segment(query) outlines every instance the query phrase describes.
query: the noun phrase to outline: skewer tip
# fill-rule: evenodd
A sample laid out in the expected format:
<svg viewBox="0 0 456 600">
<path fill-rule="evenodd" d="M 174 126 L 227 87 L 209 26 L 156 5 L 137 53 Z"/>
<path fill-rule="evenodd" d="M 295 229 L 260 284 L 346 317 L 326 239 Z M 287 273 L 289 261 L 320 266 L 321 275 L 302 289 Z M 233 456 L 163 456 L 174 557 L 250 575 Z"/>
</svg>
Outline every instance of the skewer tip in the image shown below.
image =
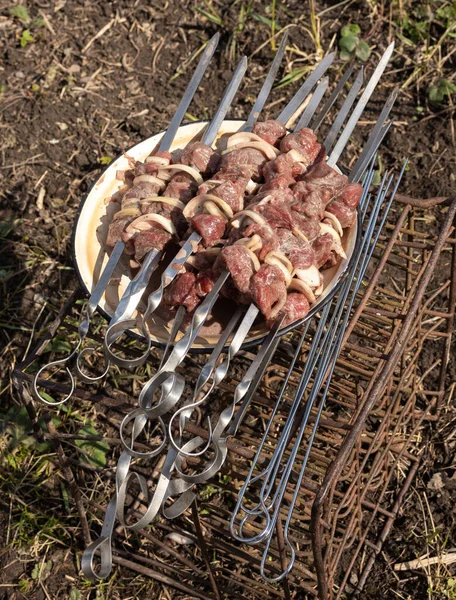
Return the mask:
<svg viewBox="0 0 456 600">
<path fill-rule="evenodd" d="M 390 58 L 393 52 L 395 46 L 395 42 L 393 41 L 392 41 L 387 48 L 383 56 L 388 56 L 388 60 Z"/>
<path fill-rule="evenodd" d="M 209 40 L 207 45 L 212 45 L 217 46 L 219 42 L 220 38 L 220 32 L 216 32 L 214 36 Z"/>
<path fill-rule="evenodd" d="M 283 46 L 284 48 L 288 40 L 289 35 L 289 31 L 287 30 L 284 35 L 282 39 L 281 44 L 280 44 L 278 52 L 280 52 L 282 49 Z"/>
</svg>

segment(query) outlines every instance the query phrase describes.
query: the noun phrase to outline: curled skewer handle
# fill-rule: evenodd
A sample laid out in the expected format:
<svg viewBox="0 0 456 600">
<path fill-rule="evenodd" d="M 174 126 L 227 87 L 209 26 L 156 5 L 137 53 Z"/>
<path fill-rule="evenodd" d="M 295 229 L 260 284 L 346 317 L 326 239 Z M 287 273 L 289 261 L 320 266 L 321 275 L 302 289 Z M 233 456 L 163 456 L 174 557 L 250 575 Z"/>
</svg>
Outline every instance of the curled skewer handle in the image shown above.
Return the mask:
<svg viewBox="0 0 456 600">
<path fill-rule="evenodd" d="M 122 421 L 119 428 L 119 433 L 122 444 L 126 452 L 131 456 L 137 458 L 151 458 L 157 455 L 166 447 L 167 441 L 167 430 L 162 418 L 160 417 L 157 419 L 163 434 L 163 439 L 160 445 L 156 449 L 146 452 L 135 451 L 133 447 L 134 441 L 144 427 L 148 419 L 143 409 L 138 408 L 129 412 Z M 131 437 L 131 445 L 127 443 L 125 432 L 124 433 L 125 427 L 134 419 L 133 431 Z M 138 419 L 142 414 L 144 418 L 139 426 Z"/>
<path fill-rule="evenodd" d="M 172 415 L 169 424 L 169 432 L 170 442 L 173 448 L 178 452 L 188 457 L 192 456 L 197 457 L 205 453 L 211 444 L 212 431 L 210 419 L 208 418 L 209 437 L 206 446 L 198 452 L 194 453 L 186 453 L 174 438 L 173 433 L 173 421 L 179 417 L 179 426 L 180 438 L 182 438 L 183 430 L 193 411 L 207 399 L 217 385 L 223 380 L 227 373 L 229 366 L 229 362 L 234 353 L 238 351 L 238 345 L 235 336 L 228 350 L 228 360 L 216 367 L 217 362 L 229 337 L 242 314 L 241 309 L 238 309 L 234 314 L 225 328 L 218 342 L 214 348 L 208 361 L 204 365 L 198 378 L 193 396 L 193 402 L 187 404 Z M 210 388 L 203 394 L 203 389 L 213 377 Z"/>
<path fill-rule="evenodd" d="M 75 348 L 66 358 L 61 359 L 49 363 L 40 369 L 35 376 L 33 384 L 33 393 L 37 399 L 51 406 L 56 406 L 67 402 L 73 395 L 75 388 L 75 381 L 72 373 L 70 369 L 67 365 L 75 358 L 75 369 L 79 378 L 83 381 L 90 383 L 96 382 L 104 377 L 108 373 L 109 365 L 104 373 L 100 377 L 92 378 L 82 372 L 79 363 L 79 357 L 78 353 L 83 341 L 87 335 L 89 330 L 91 319 L 111 278 L 115 268 L 125 247 L 125 242 L 118 242 L 114 248 L 107 263 L 82 312 L 78 328 L 78 332 L 79 338 Z M 46 399 L 38 390 L 38 380 L 43 372 L 59 365 L 64 366 L 70 382 L 70 392 L 60 401 L 56 402 L 52 402 Z M 82 350 L 81 354 L 87 351 Z M 87 349 L 88 352 L 93 349 Z"/>
<path fill-rule="evenodd" d="M 215 455 L 210 463 L 202 472 L 192 475 L 187 475 L 181 471 L 182 456 L 191 456 L 188 451 L 189 443 L 180 449 L 180 453 L 176 463 L 176 470 L 181 478 L 185 481 L 193 483 L 202 483 L 213 477 L 223 464 L 226 458 L 227 452 L 226 440 L 222 443 L 219 442 L 221 435 L 228 425 L 233 413 L 236 400 L 235 398 L 232 405 L 223 411 L 220 415 L 213 433 L 210 434 L 209 440 L 214 447 Z M 236 355 L 251 328 L 259 310 L 253 303 L 249 308 L 244 317 L 230 344 L 226 358 L 215 370 L 212 386 L 205 396 L 206 397 L 217 387 L 226 376 L 228 372 L 232 358 Z M 247 372 L 246 377 L 255 369 L 257 364 L 255 359 Z M 170 428 L 170 439 L 172 445 L 173 443 L 172 432 Z M 263 356 L 260 350 L 259 357 Z"/>
<path fill-rule="evenodd" d="M 163 415 L 171 409 L 180 399 L 184 390 L 185 384 L 185 380 L 181 375 L 174 372 L 163 371 L 157 373 L 147 384 L 147 395 L 140 396 L 139 403 L 141 408 L 147 415 L 149 419 L 157 418 Z M 161 388 L 161 393 L 159 403 L 153 404 L 152 402 L 155 392 Z"/>
<path fill-rule="evenodd" d="M 72 396 L 75 389 L 75 379 L 68 365 L 77 355 L 82 342 L 80 338 L 74 350 L 67 356 L 61 359 L 54 361 L 48 363 L 39 369 L 33 380 L 33 393 L 35 398 L 49 406 L 56 406 L 66 403 Z M 53 401 L 49 400 L 41 394 L 38 388 L 38 383 L 42 373 L 53 369 L 55 367 L 64 367 L 68 378 L 70 390 L 68 394 L 62 399 L 58 401 Z"/>
<path fill-rule="evenodd" d="M 273 536 L 272 535 L 268 538 L 262 558 L 260 568 L 261 575 L 266 582 L 272 583 L 276 583 L 281 581 L 289 574 L 293 567 L 295 561 L 296 555 L 295 550 L 289 541 L 288 537 L 285 533 L 284 538 L 284 542 L 286 546 L 285 553 L 289 550 L 290 556 L 287 566 L 282 571 L 278 576 L 274 577 L 269 577 L 265 571 L 268 560 L 269 550 Z"/>
<path fill-rule="evenodd" d="M 106 360 L 106 365 L 105 369 L 101 375 L 95 376 L 91 376 L 83 371 L 81 361 L 83 356 L 89 353 L 93 353 L 96 354 L 97 358 L 99 357 L 96 348 L 92 347 L 88 347 L 83 349 L 77 354 L 75 363 L 74 368 L 78 378 L 82 381 L 89 384 L 98 382 L 102 380 L 108 374 L 110 367 L 110 362 Z"/>
<path fill-rule="evenodd" d="M 118 500 L 117 516 L 121 524 L 128 529 L 135 531 L 139 531 L 148 525 L 156 516 L 169 497 L 183 494 L 189 490 L 190 486 L 185 482 L 179 479 L 175 480 L 171 479 L 176 457 L 176 454 L 171 448 L 167 454 L 161 473 L 154 492 L 149 496 L 149 492 L 146 479 L 141 475 L 126 471 L 124 476 L 118 482 L 117 488 Z M 135 522 L 131 524 L 127 524 L 125 518 L 125 504 L 129 482 L 133 479 L 138 482 L 145 497 L 149 498 L 147 508 L 144 514 Z"/>
<path fill-rule="evenodd" d="M 117 509 L 117 496 L 115 496 L 109 503 L 106 511 L 102 529 L 100 536 L 86 548 L 82 556 L 81 563 L 81 569 L 87 579 L 94 581 L 98 579 L 105 579 L 111 573 L 112 567 L 112 537 L 115 521 Z M 98 570 L 95 566 L 95 562 L 98 555 L 100 563 Z"/>
</svg>

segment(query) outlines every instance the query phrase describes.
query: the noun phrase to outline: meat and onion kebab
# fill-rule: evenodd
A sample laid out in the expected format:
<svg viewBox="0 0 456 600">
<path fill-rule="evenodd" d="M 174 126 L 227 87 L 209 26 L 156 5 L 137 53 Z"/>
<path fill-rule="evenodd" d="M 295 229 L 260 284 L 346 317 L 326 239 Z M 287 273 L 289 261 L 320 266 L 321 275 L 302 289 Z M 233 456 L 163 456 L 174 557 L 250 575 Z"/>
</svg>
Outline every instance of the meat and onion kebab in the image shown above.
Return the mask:
<svg viewBox="0 0 456 600">
<path fill-rule="evenodd" d="M 252 133 L 236 133 L 228 138 L 226 149 L 221 154 L 199 142 L 188 145 L 174 165 L 170 153 L 158 153 L 142 163 L 129 159 L 131 169 L 117 174 L 125 183 L 114 199 L 122 203 L 110 226 L 107 241 L 111 247 L 119 240 L 126 242 L 126 250 L 137 265 L 150 249 L 162 250 L 170 241 L 178 242 L 186 239 L 194 230 L 203 238 L 197 250 L 189 259 L 184 270 L 165 291 L 164 303 L 171 308 L 185 306 L 191 313 L 209 292 L 220 273 L 227 268 L 231 275 L 221 293 L 241 304 L 255 303 L 269 324 L 280 315 L 284 315 L 284 325 L 304 317 L 323 290 L 322 271 L 336 264 L 339 256 L 345 256 L 341 241 L 343 229 L 353 226 L 362 189 L 360 184 L 350 182 L 326 163 L 326 154 L 312 130 L 307 128 L 288 134 L 284 126 L 276 121 L 256 122 Z"/>
</svg>

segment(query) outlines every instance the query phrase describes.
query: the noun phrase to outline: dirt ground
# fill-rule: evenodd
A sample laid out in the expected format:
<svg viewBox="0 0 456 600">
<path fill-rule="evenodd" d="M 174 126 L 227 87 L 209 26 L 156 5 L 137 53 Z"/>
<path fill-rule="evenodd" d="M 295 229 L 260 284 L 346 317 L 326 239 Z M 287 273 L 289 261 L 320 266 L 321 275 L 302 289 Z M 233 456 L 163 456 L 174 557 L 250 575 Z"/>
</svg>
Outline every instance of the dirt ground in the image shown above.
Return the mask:
<svg viewBox="0 0 456 600">
<path fill-rule="evenodd" d="M 393 58 L 352 139 L 347 155 L 354 156 L 388 94 L 398 84 L 401 89 L 394 111 L 394 124 L 384 143 L 380 158 L 385 169 L 409 157 L 410 163 L 401 192 L 419 198 L 451 195 L 455 191 L 456 169 L 454 111 L 456 8 L 454 4 L 439 0 L 425 2 L 326 1 L 197 1 L 173 2 L 168 0 L 93 2 L 86 0 L 29 1 L 20 6 L 0 0 L 0 215 L 1 353 L 0 376 L 1 415 L 19 403 L 9 375 L 16 365 L 76 285 L 71 253 L 72 227 L 76 209 L 105 164 L 136 143 L 166 127 L 194 68 L 198 50 L 218 30 L 222 39 L 212 67 L 198 91 L 187 116 L 190 121 L 210 117 L 239 57 L 248 55 L 250 67 L 230 114 L 240 118 L 247 114 L 274 52 L 271 36 L 288 29 L 290 37 L 280 85 L 273 90 L 263 117 L 274 117 L 302 82 L 303 67 L 312 66 L 330 49 L 337 49 L 343 25 L 357 24 L 371 52 L 367 73 L 391 40 L 397 41 Z M 57 539 L 51 563 L 60 565 L 57 574 L 47 575 L 45 588 L 32 570 L 40 560 L 40 549 L 35 548 L 33 562 L 28 558 L 35 533 L 41 529 L 39 502 L 50 495 L 36 495 L 33 486 L 40 483 L 43 493 L 57 485 L 51 472 L 35 470 L 38 454 L 29 455 L 26 443 L 14 458 L 3 455 L 0 506 L 0 560 L 4 570 L 0 578 L 0 598 L 112 598 L 141 597 L 141 585 L 127 573 L 123 592 L 119 578 L 99 589 L 77 589 L 77 518 L 69 518 L 60 523 L 61 500 L 58 494 L 51 500 L 56 521 L 49 536 Z M 445 451 L 445 439 L 454 434 L 455 410 L 450 405 L 432 432 L 414 488 L 417 493 L 427 492 L 431 515 L 444 525 L 437 542 L 426 537 L 426 520 L 411 500 L 407 502 L 366 587 L 363 598 L 456 598 L 456 585 L 448 573 L 434 590 L 430 581 L 435 576 L 418 571 L 397 577 L 387 565 L 395 561 L 413 559 L 432 549 L 443 553 L 454 546 L 454 455 Z M 427 485 L 435 474 L 444 473 L 443 486 L 432 491 Z M 157 586 L 149 597 L 175 597 Z M 332 71 L 334 75 L 346 65 L 339 57 Z M 15 511 L 15 503 L 29 503 L 27 510 Z M 448 380 L 448 391 L 454 390 L 454 381 Z"/>
</svg>

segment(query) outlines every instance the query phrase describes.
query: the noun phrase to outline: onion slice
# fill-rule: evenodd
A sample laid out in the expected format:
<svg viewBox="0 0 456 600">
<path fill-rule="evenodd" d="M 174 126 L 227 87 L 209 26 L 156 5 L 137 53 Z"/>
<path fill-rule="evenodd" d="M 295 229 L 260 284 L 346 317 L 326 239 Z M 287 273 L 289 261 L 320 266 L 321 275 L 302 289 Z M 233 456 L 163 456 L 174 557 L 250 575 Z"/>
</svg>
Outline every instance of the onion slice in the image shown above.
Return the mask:
<svg viewBox="0 0 456 600">
<path fill-rule="evenodd" d="M 136 217 L 140 215 L 141 215 L 141 211 L 139 209 L 135 208 L 124 208 L 114 214 L 113 220 L 116 220 L 122 217 Z"/>
<path fill-rule="evenodd" d="M 277 255 L 276 257 L 272 251 L 265 257 L 264 262 L 267 264 L 275 266 L 279 268 L 283 274 L 287 288 L 291 284 L 292 278 L 291 273 L 283 263 Z"/>
<path fill-rule="evenodd" d="M 188 219 L 192 218 L 197 212 L 200 208 L 205 207 L 206 203 L 211 202 L 216 205 L 221 209 L 220 215 L 226 216 L 224 217 L 230 220 L 233 216 L 233 212 L 230 206 L 223 200 L 214 195 L 210 194 L 203 194 L 194 197 L 185 207 L 183 211 L 183 215 Z M 211 214 L 215 214 L 214 213 L 213 209 Z M 209 205 L 209 212 L 211 208 Z"/>
<path fill-rule="evenodd" d="M 302 293 L 308 300 L 312 304 L 316 302 L 316 298 L 312 290 L 308 284 L 301 280 L 294 277 L 288 287 L 288 289 L 296 290 Z"/>
<path fill-rule="evenodd" d="M 258 234 L 254 234 L 252 237 L 248 237 L 242 238 L 236 241 L 234 245 L 243 245 L 251 250 L 255 252 L 261 249 L 263 245 L 262 239 Z"/>
<path fill-rule="evenodd" d="M 327 211 L 324 211 L 324 218 L 325 218 L 331 221 L 334 225 L 334 228 L 339 234 L 341 238 L 343 235 L 343 229 L 338 218 L 333 214 Z"/>
<path fill-rule="evenodd" d="M 298 237 L 304 241 L 309 242 L 308 238 L 296 227 L 293 227 L 293 233 Z"/>
<path fill-rule="evenodd" d="M 194 168 L 184 164 L 178 163 L 176 164 L 161 166 L 158 172 L 159 177 L 162 171 L 166 172 L 168 170 L 172 172 L 173 170 L 179 171 L 183 171 L 189 174 L 199 185 L 203 183 L 203 179 L 199 172 Z"/>
<path fill-rule="evenodd" d="M 320 231 L 323 233 L 329 233 L 334 239 L 333 248 L 337 254 L 346 259 L 347 256 L 342 246 L 341 239 L 338 233 L 329 225 L 325 223 L 320 223 Z"/>
<path fill-rule="evenodd" d="M 251 219 L 258 224 L 263 225 L 268 225 L 266 219 L 258 213 L 249 209 L 245 209 L 235 214 L 233 218 L 234 219 L 230 224 L 235 228 L 239 228 L 243 220 L 247 217 Z"/>
<path fill-rule="evenodd" d="M 145 182 L 152 183 L 159 186 L 162 190 L 166 187 L 166 183 L 161 179 L 153 175 L 145 174 L 138 176 L 134 178 L 133 182 L 133 186 L 137 185 L 138 183 Z"/>
<path fill-rule="evenodd" d="M 249 248 L 245 245 L 244 247 L 250 258 L 252 263 L 253 269 L 257 272 L 260 270 L 261 266 L 258 258 L 254 252 Z"/>
<path fill-rule="evenodd" d="M 185 204 L 181 201 L 177 199 L 171 197 L 165 196 L 147 196 L 141 200 L 142 203 L 149 202 L 154 202 L 166 204 L 173 206 L 181 210 L 185 209 Z"/>
<path fill-rule="evenodd" d="M 270 258 L 274 257 L 278 259 L 287 269 L 289 273 L 293 273 L 293 266 L 291 262 L 286 256 L 285 254 L 277 250 L 273 250 L 266 255 L 265 260 L 269 257 Z"/>
<path fill-rule="evenodd" d="M 315 265 L 311 265 L 308 269 L 302 269 L 298 268 L 294 270 L 293 275 L 297 277 L 300 280 L 306 283 L 313 290 L 320 288 L 322 284 L 322 277 L 320 272 Z"/>
<path fill-rule="evenodd" d="M 256 141 L 252 142 L 239 143 L 229 148 L 221 153 L 224 155 L 229 153 L 235 150 L 239 150 L 245 148 L 252 148 L 261 151 L 265 155 L 268 160 L 274 160 L 281 152 L 269 144 L 268 144 L 263 140 L 260 142 Z"/>
<path fill-rule="evenodd" d="M 255 182 L 251 179 L 250 179 L 246 186 L 245 191 L 249 194 L 256 193 L 258 189 L 260 184 Z"/>
<path fill-rule="evenodd" d="M 259 143 L 265 146 L 265 148 L 268 148 L 277 155 L 281 152 L 258 135 L 251 132 L 241 132 L 230 136 L 227 142 L 227 150 L 237 148 L 242 144 L 246 147 L 250 146 L 253 143 Z"/>
<path fill-rule="evenodd" d="M 209 214 L 219 217 L 226 218 L 225 214 L 223 213 L 213 201 L 206 201 L 204 204 L 204 210 Z"/>
<path fill-rule="evenodd" d="M 138 230 L 143 231 L 147 230 L 152 229 L 154 224 L 158 224 L 163 229 L 174 235 L 177 234 L 176 229 L 170 219 L 158 214 L 153 213 L 149 214 L 143 215 L 133 221 L 126 229 L 126 233 L 133 233 Z"/>
<path fill-rule="evenodd" d="M 280 298 L 274 305 L 271 309 L 269 317 L 270 319 L 274 319 L 283 307 L 285 304 L 287 299 L 287 295 L 283 293 L 283 297 Z"/>
</svg>

